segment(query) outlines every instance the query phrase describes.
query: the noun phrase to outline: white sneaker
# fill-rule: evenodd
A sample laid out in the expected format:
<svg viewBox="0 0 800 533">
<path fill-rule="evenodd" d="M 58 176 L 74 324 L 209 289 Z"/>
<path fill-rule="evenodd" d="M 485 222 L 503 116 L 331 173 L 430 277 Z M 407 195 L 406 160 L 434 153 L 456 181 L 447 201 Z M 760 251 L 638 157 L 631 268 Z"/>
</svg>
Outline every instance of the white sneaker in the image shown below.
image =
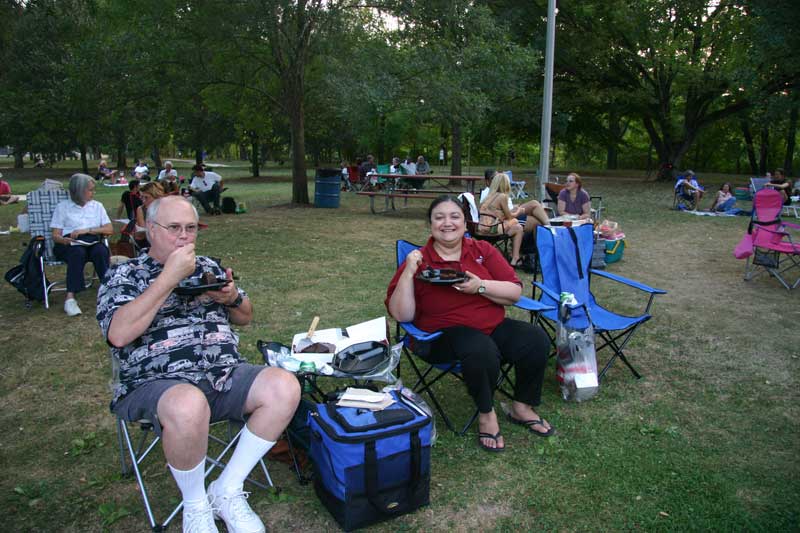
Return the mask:
<svg viewBox="0 0 800 533">
<path fill-rule="evenodd" d="M 74 298 L 69 298 L 71 299 L 66 300 L 64 304 L 64 310 L 68 316 L 75 316 L 81 314 L 81 310 L 78 305 Z"/>
<path fill-rule="evenodd" d="M 198 502 L 184 503 L 182 522 L 182 529 L 183 533 L 219 533 L 214 521 L 214 513 L 211 505 L 207 499 Z"/>
<path fill-rule="evenodd" d="M 215 480 L 208 487 L 207 492 L 214 511 L 214 516 L 224 521 L 229 533 L 266 533 L 264 524 L 247 503 L 248 492 L 234 490 L 223 493 L 217 489 Z"/>
</svg>

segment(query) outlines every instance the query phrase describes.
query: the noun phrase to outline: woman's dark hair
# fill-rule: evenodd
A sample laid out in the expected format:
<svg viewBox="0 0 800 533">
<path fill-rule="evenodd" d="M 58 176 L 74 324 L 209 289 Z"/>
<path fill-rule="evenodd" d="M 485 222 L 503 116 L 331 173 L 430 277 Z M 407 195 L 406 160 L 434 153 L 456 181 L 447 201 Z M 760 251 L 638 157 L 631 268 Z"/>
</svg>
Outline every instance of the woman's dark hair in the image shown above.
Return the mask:
<svg viewBox="0 0 800 533">
<path fill-rule="evenodd" d="M 448 202 L 452 202 L 459 206 L 464 216 L 465 220 L 469 220 L 468 205 L 460 200 L 457 196 L 446 194 L 440 196 L 433 200 L 428 209 L 427 214 L 427 220 L 430 224 L 432 212 L 438 205 Z"/>
<path fill-rule="evenodd" d="M 719 189 L 721 192 L 724 188 L 727 184 L 730 192 L 733 192 L 733 188 L 730 182 L 726 182 L 722 184 Z"/>
<path fill-rule="evenodd" d="M 495 174 L 495 170 L 493 169 L 486 169 L 484 173 L 484 177 L 486 181 L 491 181 L 493 178 Z"/>
</svg>

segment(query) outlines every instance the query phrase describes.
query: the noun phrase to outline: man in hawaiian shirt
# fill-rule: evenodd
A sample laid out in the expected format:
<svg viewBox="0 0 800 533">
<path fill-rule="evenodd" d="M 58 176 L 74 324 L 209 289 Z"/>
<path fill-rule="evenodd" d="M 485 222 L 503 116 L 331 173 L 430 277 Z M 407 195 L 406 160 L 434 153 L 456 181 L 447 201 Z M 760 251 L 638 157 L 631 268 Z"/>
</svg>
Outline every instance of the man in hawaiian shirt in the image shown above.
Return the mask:
<svg viewBox="0 0 800 533">
<path fill-rule="evenodd" d="M 222 518 L 231 532 L 264 532 L 264 524 L 247 504 L 242 482 L 258 461 L 271 448 L 289 422 L 299 402 L 300 390 L 296 377 L 281 369 L 248 364 L 237 351 L 238 337 L 229 324 L 247 325 L 253 317 L 253 306 L 244 291 L 236 286 L 230 269 L 224 270 L 211 258 L 194 255 L 199 216 L 191 203 L 178 196 L 167 196 L 153 202 L 148 209 L 146 229 L 151 246 L 147 253 L 110 269 L 98 293 L 97 320 L 112 350 L 116 376 L 111 410 L 127 420 L 150 419 L 161 437 L 164 454 L 183 497 L 183 531 L 217 531 L 213 518 Z M 247 423 L 227 467 L 205 491 L 204 470 L 210 421 L 230 419 L 242 420 L 247 416 Z M 207 273 L 230 280 L 226 286 L 194 296 L 180 296 L 172 291 L 185 277 Z"/>
</svg>

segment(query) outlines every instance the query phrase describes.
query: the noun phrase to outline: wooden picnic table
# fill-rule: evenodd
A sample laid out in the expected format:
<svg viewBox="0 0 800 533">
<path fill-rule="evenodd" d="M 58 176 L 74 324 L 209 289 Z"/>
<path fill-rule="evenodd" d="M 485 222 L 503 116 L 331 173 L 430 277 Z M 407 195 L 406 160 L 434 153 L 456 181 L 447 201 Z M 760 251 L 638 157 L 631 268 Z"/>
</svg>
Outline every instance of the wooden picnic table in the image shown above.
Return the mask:
<svg viewBox="0 0 800 533">
<path fill-rule="evenodd" d="M 370 175 L 385 180 L 377 185 L 386 187 L 380 190 L 359 191 L 355 194 L 370 197 L 370 210 L 374 214 L 384 213 L 397 210 L 394 199 L 399 198 L 403 199 L 402 207 L 407 207 L 409 199 L 434 199 L 444 193 L 453 193 L 458 194 L 464 192 L 474 193 L 476 182 L 484 180 L 484 176 L 421 175 L 386 174 L 381 173 Z M 439 185 L 439 189 L 398 188 L 397 184 L 400 179 L 407 180 L 411 183 L 415 180 L 431 180 Z M 375 197 L 384 198 L 385 202 L 384 210 L 379 211 L 375 209 Z"/>
</svg>

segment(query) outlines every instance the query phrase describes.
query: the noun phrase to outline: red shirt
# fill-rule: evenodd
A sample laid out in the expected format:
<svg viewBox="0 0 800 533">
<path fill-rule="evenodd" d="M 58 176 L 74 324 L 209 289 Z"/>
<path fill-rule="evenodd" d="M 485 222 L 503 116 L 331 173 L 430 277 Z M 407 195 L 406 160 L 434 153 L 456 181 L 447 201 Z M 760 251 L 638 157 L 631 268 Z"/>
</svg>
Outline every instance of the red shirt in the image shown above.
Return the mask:
<svg viewBox="0 0 800 533">
<path fill-rule="evenodd" d="M 446 327 L 462 325 L 476 329 L 488 335 L 505 319 L 505 307 L 482 296 L 458 292 L 452 286 L 431 284 L 415 278 L 414 285 L 416 312 L 413 323 L 419 328 L 428 332 L 433 332 Z M 469 238 L 462 239 L 461 261 L 444 261 L 433 248 L 433 241 L 431 237 L 425 246 L 420 250 L 423 256 L 423 263 L 420 268 L 428 266 L 435 268 L 452 268 L 462 271 L 469 271 L 484 280 L 508 281 L 522 285 L 513 269 L 495 247 L 486 242 Z M 404 262 L 398 269 L 389 285 L 385 302 L 386 308 L 405 266 Z"/>
<path fill-rule="evenodd" d="M 0 195 L 9 195 L 11 194 L 11 190 L 10 186 L 6 181 L 2 180 L 0 180 Z"/>
</svg>

